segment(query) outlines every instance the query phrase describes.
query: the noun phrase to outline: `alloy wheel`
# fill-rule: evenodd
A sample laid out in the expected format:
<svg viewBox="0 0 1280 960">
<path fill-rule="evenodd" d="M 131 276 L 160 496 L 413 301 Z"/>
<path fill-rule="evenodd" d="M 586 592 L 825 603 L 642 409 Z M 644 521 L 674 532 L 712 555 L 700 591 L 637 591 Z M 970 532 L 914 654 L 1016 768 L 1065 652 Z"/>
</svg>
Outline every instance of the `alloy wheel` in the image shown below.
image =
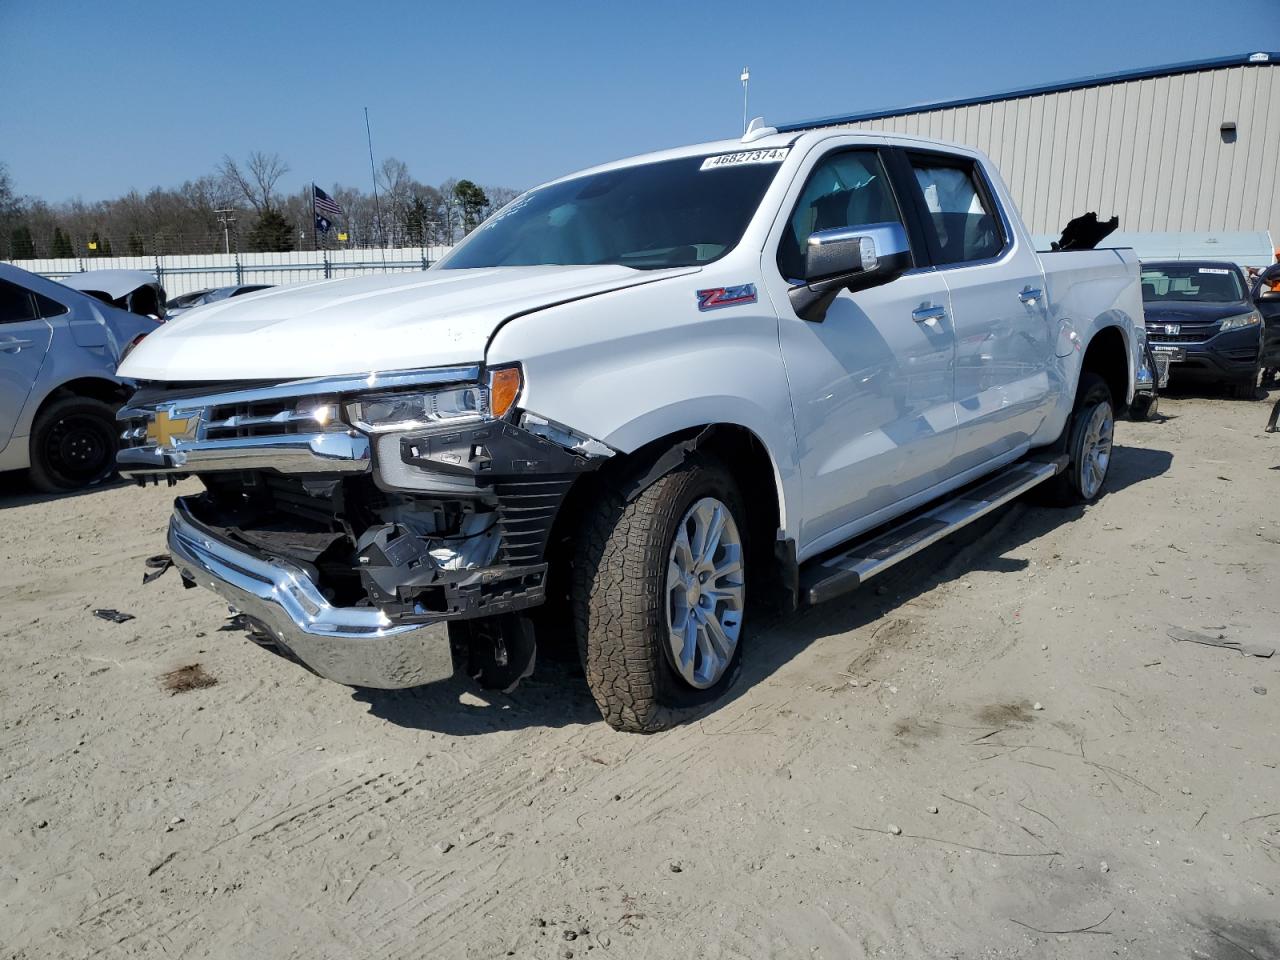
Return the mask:
<svg viewBox="0 0 1280 960">
<path fill-rule="evenodd" d="M 723 502 L 711 496 L 698 499 L 688 510 L 679 524 L 669 555 L 665 594 L 667 611 L 668 651 L 677 673 L 690 685 L 701 690 L 718 683 L 731 663 L 739 641 L 745 598 L 743 542 L 732 513 Z"/>
<path fill-rule="evenodd" d="M 1099 403 L 1093 408 L 1085 431 L 1080 461 L 1081 479 L 1081 493 L 1090 500 L 1098 494 L 1107 475 L 1112 449 L 1114 430 L 1114 419 L 1109 403 Z"/>
</svg>

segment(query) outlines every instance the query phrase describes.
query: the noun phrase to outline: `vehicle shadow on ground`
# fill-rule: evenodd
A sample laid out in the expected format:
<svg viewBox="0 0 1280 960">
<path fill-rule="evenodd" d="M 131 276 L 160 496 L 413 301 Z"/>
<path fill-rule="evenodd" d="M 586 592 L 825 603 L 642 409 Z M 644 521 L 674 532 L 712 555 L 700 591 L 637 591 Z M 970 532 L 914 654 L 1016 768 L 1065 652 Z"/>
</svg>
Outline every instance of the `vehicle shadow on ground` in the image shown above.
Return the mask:
<svg viewBox="0 0 1280 960">
<path fill-rule="evenodd" d="M 78 490 L 56 493 L 44 493 L 32 486 L 25 471 L 0 471 L 0 510 L 10 508 L 92 495 L 101 491 L 117 488 L 126 485 L 129 481 L 117 478 Z"/>
<path fill-rule="evenodd" d="M 1083 507 L 1051 508 L 1034 506 L 1024 500 L 996 512 L 894 567 L 867 587 L 821 606 L 782 615 L 764 608 L 751 611 L 756 625 L 748 639 L 742 671 L 733 688 L 702 715 L 707 717 L 726 707 L 771 676 L 816 641 L 851 631 L 892 614 L 900 607 L 944 583 L 961 578 L 975 570 L 1015 572 L 1026 568 L 1027 562 L 1004 555 L 1083 515 Z M 528 727 L 555 727 L 603 722 L 586 686 L 580 666 L 570 659 L 544 657 L 541 651 L 537 670 L 510 695 L 481 690 L 465 677 L 401 691 L 355 690 L 352 699 L 368 704 L 370 714 L 401 726 L 463 737 Z M 1116 445 L 1107 487 L 1107 496 L 1167 472 L 1173 457 L 1168 451 Z"/>
<path fill-rule="evenodd" d="M 406 728 L 431 731 L 456 736 L 471 736 L 527 727 L 559 727 L 603 722 L 586 686 L 583 672 L 576 662 L 544 657 L 539 659 L 533 676 L 526 679 L 510 694 L 482 689 L 467 677 L 457 676 L 449 680 L 404 690 L 356 689 L 352 695 L 354 700 L 368 705 L 370 715 Z"/>
<path fill-rule="evenodd" d="M 891 618 L 899 609 L 941 585 L 961 579 L 977 570 L 1009 574 L 1027 569 L 1027 561 L 1006 555 L 1085 515 L 1086 507 L 1047 507 L 1036 505 L 1033 494 L 993 513 L 890 569 L 865 587 L 842 598 L 789 615 L 767 618 L 755 635 L 741 677 L 730 696 L 715 706 L 721 709 L 770 676 L 816 641 L 853 631 L 881 619 Z M 1168 472 L 1174 458 L 1169 451 L 1116 445 L 1107 482 L 1106 497 Z M 872 644 L 892 645 L 893 631 L 886 631 L 886 640 L 872 639 Z M 876 650 L 850 650 L 864 658 Z"/>
</svg>

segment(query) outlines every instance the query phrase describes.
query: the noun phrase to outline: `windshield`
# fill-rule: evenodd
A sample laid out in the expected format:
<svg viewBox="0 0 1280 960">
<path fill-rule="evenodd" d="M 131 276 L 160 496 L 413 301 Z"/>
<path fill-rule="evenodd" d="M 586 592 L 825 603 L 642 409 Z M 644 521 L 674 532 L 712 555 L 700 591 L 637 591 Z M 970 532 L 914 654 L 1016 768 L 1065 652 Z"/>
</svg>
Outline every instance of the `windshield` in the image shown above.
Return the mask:
<svg viewBox="0 0 1280 960">
<path fill-rule="evenodd" d="M 748 159 L 716 165 L 699 156 L 626 167 L 556 183 L 524 194 L 489 219 L 439 264 L 442 269 L 508 266 L 616 264 L 643 269 L 707 264 L 725 255 L 739 240 L 786 153 L 786 148 L 729 155 Z"/>
<path fill-rule="evenodd" d="M 1232 302 L 1247 299 L 1237 269 L 1228 266 L 1185 264 L 1157 266 L 1145 264 L 1141 270 L 1141 288 L 1144 302 L 1164 301 L 1185 302 Z"/>
</svg>

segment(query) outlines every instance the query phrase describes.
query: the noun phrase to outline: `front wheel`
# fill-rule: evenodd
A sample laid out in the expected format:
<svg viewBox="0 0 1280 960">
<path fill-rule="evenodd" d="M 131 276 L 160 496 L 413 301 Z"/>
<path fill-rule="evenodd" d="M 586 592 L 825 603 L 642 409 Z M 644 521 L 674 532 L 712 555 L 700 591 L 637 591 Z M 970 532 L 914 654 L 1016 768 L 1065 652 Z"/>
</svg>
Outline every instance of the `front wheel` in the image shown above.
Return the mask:
<svg viewBox="0 0 1280 960">
<path fill-rule="evenodd" d="M 617 730 L 652 733 L 679 723 L 722 695 L 734 681 L 741 657 L 747 558 L 746 517 L 736 485 L 725 469 L 712 461 L 693 456 L 628 502 L 612 491 L 602 493 L 588 515 L 574 562 L 572 608 L 588 686 L 606 721 Z"/>
</svg>

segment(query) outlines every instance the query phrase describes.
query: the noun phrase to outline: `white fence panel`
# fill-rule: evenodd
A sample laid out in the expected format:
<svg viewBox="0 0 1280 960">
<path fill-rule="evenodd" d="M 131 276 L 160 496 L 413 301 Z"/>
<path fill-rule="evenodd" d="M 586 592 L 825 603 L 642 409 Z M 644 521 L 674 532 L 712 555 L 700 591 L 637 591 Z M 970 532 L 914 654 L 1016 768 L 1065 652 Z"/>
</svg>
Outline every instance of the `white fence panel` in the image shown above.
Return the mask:
<svg viewBox="0 0 1280 960">
<path fill-rule="evenodd" d="M 18 267 L 59 281 L 74 273 L 90 270 L 111 269 L 143 270 L 156 275 L 170 297 L 206 288 L 254 283 L 275 285 L 375 273 L 423 271 L 450 250 L 449 245 L 387 249 L 371 248 L 263 253 L 177 255 L 156 257 L 142 256 L 16 260 L 9 262 Z"/>
</svg>

